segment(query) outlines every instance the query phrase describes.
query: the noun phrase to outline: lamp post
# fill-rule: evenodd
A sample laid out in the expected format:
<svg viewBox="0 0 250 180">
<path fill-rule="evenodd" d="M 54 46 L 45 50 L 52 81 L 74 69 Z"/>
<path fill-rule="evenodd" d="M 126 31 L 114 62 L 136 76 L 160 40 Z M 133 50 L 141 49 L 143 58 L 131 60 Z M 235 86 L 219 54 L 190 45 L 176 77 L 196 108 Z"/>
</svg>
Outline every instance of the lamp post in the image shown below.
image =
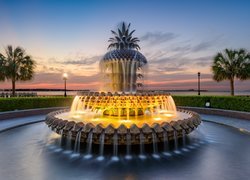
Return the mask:
<svg viewBox="0 0 250 180">
<path fill-rule="evenodd" d="M 198 95 L 200 95 L 200 77 L 201 73 L 199 71 L 198 73 Z"/>
<path fill-rule="evenodd" d="M 67 73 L 63 73 L 64 87 L 64 97 L 66 97 L 67 96 L 66 91 L 66 82 L 68 78 L 68 74 Z"/>
</svg>

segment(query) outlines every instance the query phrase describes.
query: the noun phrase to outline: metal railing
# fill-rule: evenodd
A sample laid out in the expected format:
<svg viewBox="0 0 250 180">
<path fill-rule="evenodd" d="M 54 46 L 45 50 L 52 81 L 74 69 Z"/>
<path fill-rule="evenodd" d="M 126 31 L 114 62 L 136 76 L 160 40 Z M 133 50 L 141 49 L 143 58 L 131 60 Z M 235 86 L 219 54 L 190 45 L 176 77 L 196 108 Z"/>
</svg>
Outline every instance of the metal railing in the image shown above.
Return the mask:
<svg viewBox="0 0 250 180">
<path fill-rule="evenodd" d="M 38 96 L 37 93 L 32 92 L 30 93 L 24 92 L 26 93 L 21 92 L 23 93 L 15 93 L 15 95 L 14 95 L 10 92 L 1 92 L 0 95 L 0 97 L 6 98 L 15 97 L 37 97 Z"/>
</svg>

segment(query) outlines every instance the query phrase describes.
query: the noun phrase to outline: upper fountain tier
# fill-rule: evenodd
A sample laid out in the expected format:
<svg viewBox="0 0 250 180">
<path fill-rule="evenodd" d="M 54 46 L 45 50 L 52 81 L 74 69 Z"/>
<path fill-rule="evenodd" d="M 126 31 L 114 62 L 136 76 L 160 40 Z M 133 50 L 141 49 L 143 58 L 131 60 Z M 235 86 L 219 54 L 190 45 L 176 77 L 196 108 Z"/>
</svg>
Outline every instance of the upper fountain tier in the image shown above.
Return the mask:
<svg viewBox="0 0 250 180">
<path fill-rule="evenodd" d="M 144 55 L 139 52 L 140 51 L 129 49 L 123 49 L 119 50 L 113 50 L 106 53 L 101 61 L 101 62 L 104 61 L 104 62 L 109 61 L 109 62 L 114 60 L 121 61 L 136 61 L 142 66 L 146 64 L 147 64 L 147 60 Z"/>
<path fill-rule="evenodd" d="M 143 67 L 147 62 L 146 58 L 138 51 L 140 48 L 138 44 L 139 39 L 131 36 L 135 30 L 129 32 L 130 24 L 126 27 L 125 23 L 122 23 L 122 27 L 118 28 L 117 32 L 111 31 L 114 36 L 109 39 L 110 44 L 108 48 L 113 49 L 105 54 L 103 58 L 100 62 L 100 68 L 104 78 L 104 91 L 119 92 L 136 92 L 137 88 L 142 86 L 142 82 L 141 84 L 139 80 L 143 78 Z"/>
</svg>

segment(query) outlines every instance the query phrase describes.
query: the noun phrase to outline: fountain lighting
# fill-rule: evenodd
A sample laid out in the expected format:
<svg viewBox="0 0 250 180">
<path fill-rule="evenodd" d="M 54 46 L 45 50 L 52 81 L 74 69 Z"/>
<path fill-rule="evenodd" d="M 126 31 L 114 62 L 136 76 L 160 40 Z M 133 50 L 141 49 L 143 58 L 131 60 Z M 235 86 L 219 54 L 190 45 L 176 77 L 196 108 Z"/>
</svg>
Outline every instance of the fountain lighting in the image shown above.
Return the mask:
<svg viewBox="0 0 250 180">
<path fill-rule="evenodd" d="M 173 114 L 164 114 L 164 116 L 169 117 L 173 117 Z"/>
<path fill-rule="evenodd" d="M 103 79 L 103 91 L 97 92 L 78 93 L 74 99 L 70 110 L 64 110 L 53 112 L 47 115 L 46 120 L 46 124 L 54 131 L 62 136 L 78 142 L 87 144 L 88 153 L 84 158 L 90 158 L 92 144 L 100 144 L 102 153 L 105 144 L 113 145 L 114 152 L 113 159 L 117 160 L 118 145 L 126 145 L 129 158 L 130 145 L 137 144 L 141 146 L 141 157 L 146 157 L 143 153 L 144 144 L 153 144 L 155 157 L 157 157 L 157 143 L 160 142 L 168 143 L 168 141 L 173 140 L 177 143 L 177 139 L 181 138 L 192 131 L 201 123 L 199 115 L 193 112 L 180 109 L 177 110 L 173 99 L 169 93 L 152 91 L 143 91 L 139 89 L 143 87 L 144 69 L 147 63 L 147 59 L 137 50 L 141 49 L 138 45 L 139 39 L 131 36 L 134 31 L 130 31 L 130 23 L 127 27 L 124 22 L 117 32 L 111 31 L 115 37 L 109 39 L 110 45 L 109 44 L 110 51 L 106 53 L 100 62 L 100 67 Z M 101 152 L 100 157 L 104 157 Z"/>
</svg>

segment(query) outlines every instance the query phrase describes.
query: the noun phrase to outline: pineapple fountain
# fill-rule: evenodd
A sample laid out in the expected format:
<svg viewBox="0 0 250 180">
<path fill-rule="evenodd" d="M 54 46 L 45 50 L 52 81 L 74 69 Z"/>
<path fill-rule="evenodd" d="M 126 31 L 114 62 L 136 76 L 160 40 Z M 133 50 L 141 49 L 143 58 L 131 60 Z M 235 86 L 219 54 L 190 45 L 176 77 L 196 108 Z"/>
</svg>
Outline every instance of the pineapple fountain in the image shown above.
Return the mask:
<svg viewBox="0 0 250 180">
<path fill-rule="evenodd" d="M 103 148 L 104 145 L 114 145 L 114 151 L 117 151 L 117 145 L 123 145 L 129 146 L 131 145 L 154 144 L 154 149 L 157 142 L 164 142 L 173 140 L 177 140 L 184 137 L 196 128 L 201 122 L 199 115 L 190 111 L 180 109 L 176 110 L 175 104 L 170 94 L 162 92 L 144 91 L 138 91 L 136 90 L 144 85 L 142 83 L 144 68 L 147 63 L 146 59 L 139 51 L 140 47 L 138 45 L 139 39 L 131 36 L 135 30 L 130 31 L 130 25 L 123 23 L 117 32 L 111 31 L 114 37 L 110 38 L 109 52 L 105 54 L 103 58 L 100 62 L 100 68 L 103 75 L 103 83 L 104 81 L 103 91 L 99 92 L 78 93 L 73 102 L 70 110 L 62 110 L 53 112 L 47 115 L 45 122 L 51 129 L 62 136 L 75 142 L 75 146 L 84 143 L 91 147 L 92 144 L 99 144 Z"/>
</svg>

